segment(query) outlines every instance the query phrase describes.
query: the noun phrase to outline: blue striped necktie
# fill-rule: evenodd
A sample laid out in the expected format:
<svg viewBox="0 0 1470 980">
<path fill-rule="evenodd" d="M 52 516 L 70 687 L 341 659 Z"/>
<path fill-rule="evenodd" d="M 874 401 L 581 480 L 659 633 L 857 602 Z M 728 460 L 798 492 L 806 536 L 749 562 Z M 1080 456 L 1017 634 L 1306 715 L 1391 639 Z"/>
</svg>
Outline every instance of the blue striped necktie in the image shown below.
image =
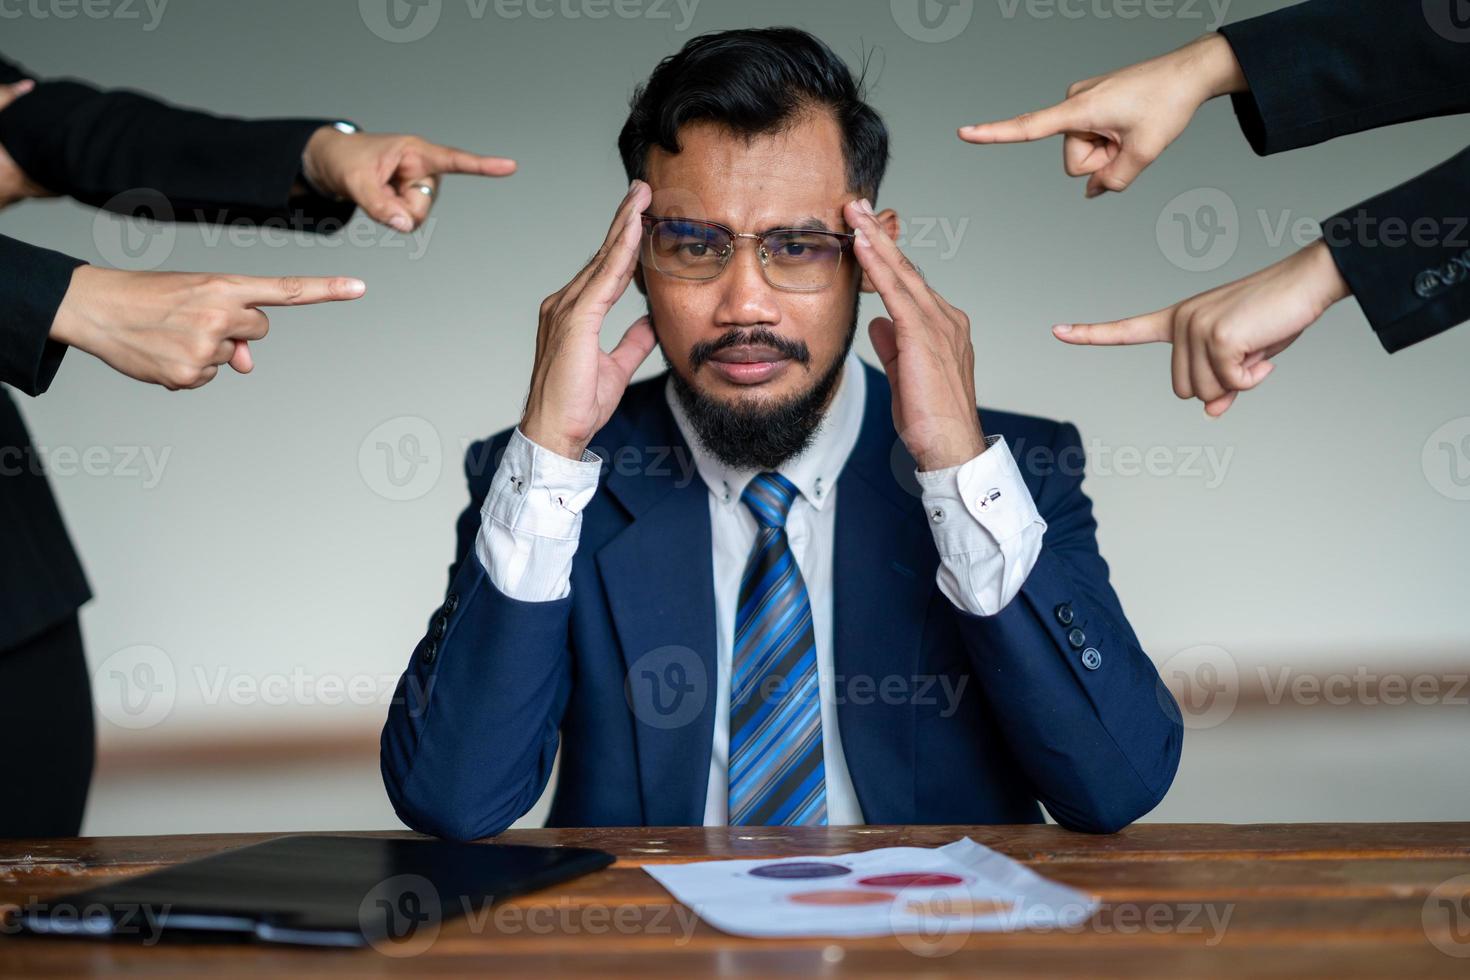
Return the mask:
<svg viewBox="0 0 1470 980">
<path fill-rule="evenodd" d="M 816 654 L 809 596 L 786 534 L 785 519 L 799 491 L 789 480 L 774 472 L 756 475 L 741 495 L 760 527 L 742 578 L 737 612 L 731 683 L 728 824 L 733 825 L 825 825 L 827 817 Z"/>
</svg>

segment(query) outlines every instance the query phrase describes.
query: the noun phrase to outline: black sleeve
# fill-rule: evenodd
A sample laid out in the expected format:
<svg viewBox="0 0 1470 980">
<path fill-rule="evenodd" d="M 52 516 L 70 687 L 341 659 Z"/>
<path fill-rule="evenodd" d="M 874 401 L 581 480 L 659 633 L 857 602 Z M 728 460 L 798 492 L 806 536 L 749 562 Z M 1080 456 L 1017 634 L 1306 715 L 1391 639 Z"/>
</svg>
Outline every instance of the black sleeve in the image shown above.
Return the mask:
<svg viewBox="0 0 1470 980">
<path fill-rule="evenodd" d="M 141 199 L 163 197 L 172 213 L 152 215 L 167 220 L 214 223 L 276 220 L 315 230 L 336 230 L 350 217 L 354 206 L 312 193 L 291 197 L 301 175 L 301 155 L 311 134 L 332 121 L 304 119 L 242 120 L 176 107 L 134 91 L 101 91 L 79 80 L 39 80 L 34 90 L 0 112 L 0 141 L 27 176 L 48 189 L 94 206 L 130 212 Z M 32 77 L 16 66 L 0 59 L 0 82 Z"/>
<path fill-rule="evenodd" d="M 1335 215 L 1323 224 L 1323 236 L 1339 269 L 1384 347 L 1392 353 L 1470 319 L 1470 187 L 1470 152 L 1470 147 L 1416 178 Z"/>
<path fill-rule="evenodd" d="M 57 310 L 69 286 L 73 270 L 85 262 L 59 253 L 0 236 L 0 306 L 0 381 L 33 396 L 43 393 L 49 386 L 58 369 L 66 347 L 47 338 Z"/>
<path fill-rule="evenodd" d="M 1390 124 L 1470 110 L 1470 24 L 1456 25 L 1451 19 L 1452 2 L 1423 5 L 1417 0 L 1313 0 L 1220 28 L 1241 66 L 1250 91 L 1231 96 L 1240 126 L 1253 149 L 1261 155 L 1275 153 Z"/>
</svg>

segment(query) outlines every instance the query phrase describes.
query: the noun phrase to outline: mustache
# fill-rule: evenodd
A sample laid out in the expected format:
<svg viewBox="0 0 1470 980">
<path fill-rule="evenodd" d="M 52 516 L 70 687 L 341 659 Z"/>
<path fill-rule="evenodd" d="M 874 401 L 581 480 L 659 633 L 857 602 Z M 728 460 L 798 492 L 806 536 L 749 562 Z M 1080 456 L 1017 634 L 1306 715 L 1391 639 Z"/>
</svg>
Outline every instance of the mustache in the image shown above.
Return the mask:
<svg viewBox="0 0 1470 980">
<path fill-rule="evenodd" d="M 689 359 L 691 372 L 697 370 L 716 353 L 730 348 L 756 345 L 769 346 L 785 357 L 804 365 L 809 363 L 811 355 L 805 342 L 781 337 L 763 326 L 748 330 L 728 332 L 713 340 L 697 342 L 690 350 Z"/>
</svg>

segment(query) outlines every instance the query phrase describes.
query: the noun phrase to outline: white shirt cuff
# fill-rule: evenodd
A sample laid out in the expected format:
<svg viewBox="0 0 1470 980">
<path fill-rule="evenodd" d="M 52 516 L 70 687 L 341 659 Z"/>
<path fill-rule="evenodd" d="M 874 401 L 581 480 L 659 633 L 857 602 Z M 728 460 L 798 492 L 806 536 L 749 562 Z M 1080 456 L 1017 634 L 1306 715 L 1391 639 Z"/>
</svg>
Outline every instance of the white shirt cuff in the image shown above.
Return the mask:
<svg viewBox="0 0 1470 980">
<path fill-rule="evenodd" d="M 937 471 L 915 473 L 941 562 L 936 574 L 941 591 L 959 608 L 974 615 L 989 616 L 999 612 L 1017 595 L 1039 556 L 1046 526 L 1002 436 L 987 437 L 987 450 L 964 464 Z"/>
<path fill-rule="evenodd" d="M 547 601 L 565 597 L 570 591 L 570 574 L 580 535 L 581 513 L 596 492 L 602 461 L 596 454 L 585 450 L 581 461 L 568 459 L 529 440 L 517 428 L 513 433 L 494 476 L 481 513 L 481 526 L 475 542 L 476 556 L 497 588 L 512 598 L 524 601 Z"/>
</svg>

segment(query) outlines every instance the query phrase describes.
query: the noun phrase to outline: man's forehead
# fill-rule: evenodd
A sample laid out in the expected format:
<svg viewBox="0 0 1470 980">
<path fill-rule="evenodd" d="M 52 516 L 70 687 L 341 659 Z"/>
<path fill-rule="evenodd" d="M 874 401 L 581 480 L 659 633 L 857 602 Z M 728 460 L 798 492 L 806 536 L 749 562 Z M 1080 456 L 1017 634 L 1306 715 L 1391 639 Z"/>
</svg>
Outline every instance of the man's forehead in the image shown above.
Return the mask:
<svg viewBox="0 0 1470 980">
<path fill-rule="evenodd" d="M 777 226 L 798 227 L 818 221 L 831 229 L 845 228 L 840 208 L 855 196 L 849 191 L 839 128 L 829 114 L 809 113 L 778 132 L 748 136 L 706 121 L 688 124 L 679 131 L 680 152 L 674 155 L 656 146 L 649 153 L 645 174 L 653 192 L 650 212 L 661 215 L 703 218 L 729 224 L 742 230 Z"/>
</svg>

